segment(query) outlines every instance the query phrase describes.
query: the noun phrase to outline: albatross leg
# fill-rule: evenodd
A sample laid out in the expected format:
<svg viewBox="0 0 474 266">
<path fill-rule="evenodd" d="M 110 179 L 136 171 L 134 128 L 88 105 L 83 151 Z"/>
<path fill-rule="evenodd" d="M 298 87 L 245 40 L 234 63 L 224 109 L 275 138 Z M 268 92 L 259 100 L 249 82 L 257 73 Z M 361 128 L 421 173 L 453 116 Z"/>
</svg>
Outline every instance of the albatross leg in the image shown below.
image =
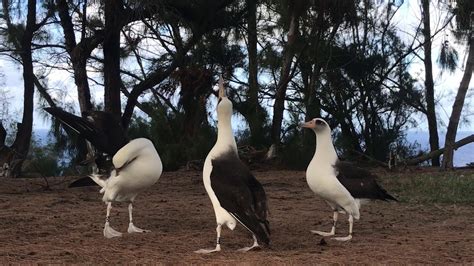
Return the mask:
<svg viewBox="0 0 474 266">
<path fill-rule="evenodd" d="M 237 250 L 240 252 L 246 252 L 251 250 L 255 248 L 259 248 L 260 247 L 258 243 L 257 239 L 255 235 L 253 235 L 253 238 L 254 242 L 252 246 L 239 249 Z"/>
<path fill-rule="evenodd" d="M 208 249 L 201 249 L 193 252 L 200 254 L 209 254 L 209 253 L 221 251 L 220 242 L 221 229 L 222 225 L 221 224 L 217 224 L 216 230 L 217 236 L 216 245 L 215 249 L 210 250 Z"/>
<path fill-rule="evenodd" d="M 338 241 L 348 241 L 352 239 L 353 223 L 353 216 L 351 215 L 349 215 L 349 220 L 348 218 L 349 224 L 349 232 L 348 236 L 344 237 L 338 237 L 332 238 Z"/>
<path fill-rule="evenodd" d="M 137 233 L 152 232 L 149 230 L 141 229 L 135 226 L 133 223 L 132 213 L 133 209 L 132 203 L 130 203 L 128 207 L 129 213 L 129 226 L 127 232 L 130 233 Z"/>
<path fill-rule="evenodd" d="M 335 231 L 338 218 L 338 212 L 337 210 L 333 212 L 333 224 L 332 228 L 330 232 L 326 232 L 314 230 L 311 230 L 311 233 L 317 234 L 323 236 L 331 236 L 335 235 Z"/>
<path fill-rule="evenodd" d="M 110 221 L 110 211 L 112 208 L 112 204 L 113 203 L 109 202 L 107 204 L 107 209 L 106 220 L 103 231 L 104 237 L 109 238 L 118 237 L 122 236 L 122 233 L 119 232 L 112 228 L 109 223 Z"/>
</svg>

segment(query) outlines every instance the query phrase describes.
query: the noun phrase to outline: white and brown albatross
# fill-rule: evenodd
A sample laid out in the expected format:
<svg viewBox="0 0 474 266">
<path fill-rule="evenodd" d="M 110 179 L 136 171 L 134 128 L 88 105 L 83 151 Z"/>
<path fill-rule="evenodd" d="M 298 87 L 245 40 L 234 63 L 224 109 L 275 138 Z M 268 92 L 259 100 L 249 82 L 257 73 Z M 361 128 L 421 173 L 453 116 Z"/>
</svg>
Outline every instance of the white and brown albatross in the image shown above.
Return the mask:
<svg viewBox="0 0 474 266">
<path fill-rule="evenodd" d="M 314 156 L 307 168 L 306 175 L 307 182 L 311 190 L 325 200 L 333 210 L 333 225 L 330 232 L 326 232 L 311 230 L 311 232 L 322 236 L 334 236 L 339 212 L 348 214 L 349 228 L 349 234 L 345 237 L 335 237 L 334 240 L 345 241 L 352 239 L 353 227 L 353 218 L 358 219 L 360 218 L 359 210 L 361 205 L 361 201 L 373 199 L 398 201 L 394 197 L 388 194 L 376 181 L 376 176 L 365 170 L 349 163 L 340 161 L 333 145 L 331 135 L 331 130 L 328 124 L 322 118 L 316 118 L 301 125 L 301 127 L 312 129 L 316 136 L 316 148 Z"/>
<path fill-rule="evenodd" d="M 108 178 L 95 174 L 88 176 L 101 187 L 100 193 L 104 194 L 102 200 L 107 204 L 106 220 L 103 231 L 105 238 L 119 237 L 123 234 L 110 227 L 110 213 L 112 206 L 112 202 L 128 202 L 129 220 L 128 233 L 139 233 L 148 232 L 149 230 L 140 229 L 133 224 L 132 214 L 133 210 L 133 203 L 136 197 L 139 193 L 157 182 L 162 172 L 162 165 L 161 160 L 153 144 L 149 139 L 143 138 L 139 138 L 129 141 L 118 121 L 112 114 L 106 112 L 96 111 L 91 112 L 86 118 L 76 116 L 57 108 L 45 108 L 45 110 L 51 114 L 63 124 L 73 130 L 86 139 L 101 152 L 107 153 L 112 156 L 113 169 L 111 171 Z"/>
<path fill-rule="evenodd" d="M 245 252 L 260 246 L 259 242 L 269 246 L 270 240 L 270 234 L 269 223 L 267 219 L 268 210 L 266 196 L 263 187 L 239 158 L 236 144 L 231 127 L 232 105 L 231 101 L 226 97 L 222 76 L 219 81 L 219 98 L 217 107 L 218 125 L 218 135 L 216 143 L 209 153 L 204 163 L 203 176 L 203 183 L 212 203 L 215 214 L 217 226 L 216 230 L 217 234 L 216 248 L 212 249 L 203 249 L 195 251 L 197 253 L 207 253 L 216 252 L 221 250 L 221 230 L 223 225 L 225 225 L 233 231 L 236 226 L 237 221 L 252 233 L 254 242 L 252 246 L 240 249 L 239 251 Z"/>
</svg>

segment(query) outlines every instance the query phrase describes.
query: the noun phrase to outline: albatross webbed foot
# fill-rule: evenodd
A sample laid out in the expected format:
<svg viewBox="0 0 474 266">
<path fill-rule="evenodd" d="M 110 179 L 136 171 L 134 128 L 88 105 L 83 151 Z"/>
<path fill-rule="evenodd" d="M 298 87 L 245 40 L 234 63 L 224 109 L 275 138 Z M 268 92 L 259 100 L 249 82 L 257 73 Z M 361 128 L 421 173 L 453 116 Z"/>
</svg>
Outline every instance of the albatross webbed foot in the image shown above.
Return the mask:
<svg viewBox="0 0 474 266">
<path fill-rule="evenodd" d="M 104 237 L 109 238 L 117 237 L 121 237 L 122 235 L 123 234 L 119 232 L 114 229 L 110 226 L 109 222 L 106 222 L 104 227 L 103 234 L 104 232 Z"/>
<path fill-rule="evenodd" d="M 331 239 L 333 239 L 339 241 L 348 241 L 352 239 L 352 234 L 347 235 L 349 236 L 343 237 L 335 237 Z"/>
<path fill-rule="evenodd" d="M 255 244 L 249 247 L 242 248 L 237 250 L 239 252 L 246 252 L 252 250 L 258 250 L 262 247 L 261 246 L 257 244 L 256 246 Z"/>
<path fill-rule="evenodd" d="M 335 235 L 335 232 L 334 231 L 326 232 L 314 230 L 310 230 L 310 232 L 314 234 L 318 234 L 318 235 L 326 237 L 327 236 L 331 236 Z"/>
<path fill-rule="evenodd" d="M 201 249 L 193 252 L 200 254 L 208 254 L 210 253 L 217 252 L 221 251 L 220 240 L 222 224 L 217 224 L 216 230 L 217 236 L 216 245 L 215 249 Z"/>
<path fill-rule="evenodd" d="M 151 232 L 151 230 L 147 230 L 136 227 L 133 223 L 129 223 L 129 226 L 127 232 L 130 233 L 142 233 Z"/>
<path fill-rule="evenodd" d="M 315 230 L 310 230 L 311 233 L 316 234 L 317 234 L 324 237 L 331 236 L 335 235 L 337 221 L 338 219 L 338 213 L 339 212 L 335 211 L 333 213 L 333 225 L 330 232 L 327 232 Z"/>
<path fill-rule="evenodd" d="M 149 230 L 147 230 L 136 227 L 133 223 L 133 214 L 132 216 L 133 210 L 133 205 L 131 202 L 128 207 L 129 213 L 129 226 L 127 232 L 130 233 L 141 233 L 152 232 Z"/>
<path fill-rule="evenodd" d="M 254 242 L 252 246 L 243 248 L 236 250 L 239 252 L 245 252 L 256 249 L 260 249 L 260 247 L 258 243 L 257 239 L 255 235 L 253 235 Z"/>
<path fill-rule="evenodd" d="M 218 252 L 221 251 L 221 248 L 219 243 L 218 245 L 216 245 L 215 249 L 202 249 L 194 251 L 195 253 L 200 254 L 209 254 L 214 252 Z"/>
</svg>

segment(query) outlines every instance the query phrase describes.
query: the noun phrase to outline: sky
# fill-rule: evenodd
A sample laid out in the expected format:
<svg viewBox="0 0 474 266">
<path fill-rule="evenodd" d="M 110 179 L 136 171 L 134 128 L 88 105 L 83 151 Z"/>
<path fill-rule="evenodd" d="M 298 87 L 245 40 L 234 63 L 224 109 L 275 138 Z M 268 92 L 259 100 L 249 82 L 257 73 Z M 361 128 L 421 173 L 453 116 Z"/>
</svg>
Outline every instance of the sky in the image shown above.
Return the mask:
<svg viewBox="0 0 474 266">
<path fill-rule="evenodd" d="M 438 101 L 436 106 L 437 116 L 441 123 L 438 130 L 445 134 L 455 96 L 464 72 L 464 64 L 467 54 L 467 45 L 464 43 L 457 43 L 449 30 L 442 31 L 433 39 L 432 50 L 433 73 L 435 88 L 435 97 Z M 418 0 L 406 0 L 397 14 L 394 19 L 397 23 L 399 30 L 399 35 L 408 40 L 412 40 L 411 34 L 418 25 L 421 18 L 420 4 Z M 436 63 L 441 45 L 447 39 L 450 45 L 457 50 L 459 59 L 457 70 L 453 73 L 441 73 L 441 69 Z M 474 92 L 472 88 L 474 87 L 474 81 L 471 80 L 468 93 L 461 117 L 473 120 L 473 123 L 461 123 L 458 130 L 463 131 L 474 131 Z M 443 25 L 446 18 L 444 3 L 440 3 L 439 9 L 431 8 L 431 28 L 432 34 L 438 30 Z M 422 86 L 424 81 L 424 64 L 419 60 L 411 66 L 411 73 L 413 77 L 417 78 Z M 415 116 L 419 122 L 419 127 L 415 130 L 422 131 L 428 131 L 425 117 L 420 114 Z M 437 3 L 448 1 L 431 1 Z"/>
<path fill-rule="evenodd" d="M 453 41 L 449 42 L 458 50 L 460 64 L 454 74 L 446 73 L 441 75 L 439 67 L 435 64 L 441 42 L 447 39 L 453 39 L 449 31 L 443 31 L 434 39 L 433 50 L 433 54 L 435 85 L 435 90 L 436 98 L 440 100 L 437 105 L 437 110 L 438 118 L 441 122 L 440 131 L 444 134 L 448 122 L 452 104 L 463 73 L 463 61 L 465 60 L 466 46 L 462 44 L 458 44 Z M 0 57 L 0 73 L 4 73 L 4 77 L 0 79 L 0 90 L 6 91 L 9 98 L 9 113 L 21 120 L 21 114 L 23 99 L 23 90 L 22 71 L 20 67 L 7 59 Z M 420 18 L 420 12 L 418 0 L 406 0 L 403 4 L 400 10 L 394 18 L 399 29 L 399 33 L 403 38 L 410 39 L 409 33 L 413 32 L 417 25 Z M 48 76 L 48 85 L 52 88 L 69 88 L 66 90 L 53 90 L 52 94 L 63 101 L 72 103 L 77 106 L 77 94 L 71 73 L 58 70 Z M 49 128 L 49 122 L 42 117 L 39 110 L 39 106 L 36 103 L 35 110 L 34 129 Z M 424 68 L 422 63 L 418 62 L 412 66 L 411 72 L 413 76 L 418 77 L 420 84 L 423 84 Z M 440 19 L 440 13 L 432 8 L 432 32 L 436 31 L 437 27 L 442 23 Z M 420 114 L 413 115 L 419 122 L 418 128 L 412 130 L 421 131 L 426 131 L 427 127 L 424 116 Z M 463 114 L 474 113 L 474 97 L 467 99 Z M 92 97 L 98 101 L 103 98 L 103 89 L 92 87 Z M 469 124 L 463 123 L 458 130 L 463 131 L 474 131 L 474 123 Z M 474 96 L 473 88 L 474 82 L 471 80 L 469 95 Z M 471 114 L 468 118 L 474 121 L 474 115 Z"/>
</svg>

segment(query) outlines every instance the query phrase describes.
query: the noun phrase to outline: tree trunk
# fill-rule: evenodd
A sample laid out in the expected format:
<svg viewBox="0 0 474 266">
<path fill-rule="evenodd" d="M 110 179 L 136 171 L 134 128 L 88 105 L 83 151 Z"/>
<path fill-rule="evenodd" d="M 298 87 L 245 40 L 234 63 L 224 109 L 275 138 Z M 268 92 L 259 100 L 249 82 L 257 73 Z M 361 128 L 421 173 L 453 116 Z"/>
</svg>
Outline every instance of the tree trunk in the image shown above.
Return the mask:
<svg viewBox="0 0 474 266">
<path fill-rule="evenodd" d="M 439 149 L 439 139 L 438 134 L 436 113 L 435 109 L 434 88 L 433 76 L 432 61 L 431 55 L 432 47 L 430 23 L 430 0 L 422 0 L 423 23 L 424 49 L 425 82 L 425 89 L 427 112 L 426 114 L 428 122 L 429 136 L 430 150 L 434 151 Z M 440 166 L 440 160 L 439 156 L 431 159 L 432 166 Z"/>
<path fill-rule="evenodd" d="M 467 93 L 474 68 L 474 37 L 471 31 L 471 37 L 469 41 L 469 49 L 468 56 L 463 76 L 461 81 L 459 87 L 452 109 L 445 140 L 445 149 L 443 154 L 443 158 L 442 169 L 453 169 L 453 156 L 455 147 L 454 146 L 456 136 L 461 114 L 465 99 Z"/>
<path fill-rule="evenodd" d="M 90 89 L 89 87 L 86 64 L 91 52 L 96 46 L 98 42 L 94 45 L 93 38 L 88 38 L 90 39 L 83 38 L 79 44 L 76 43 L 74 28 L 70 14 L 68 4 L 66 0 L 57 0 L 57 8 L 64 34 L 66 49 L 70 57 L 73 68 L 74 76 L 74 80 L 77 87 L 79 105 L 81 113 L 92 109 Z M 86 34 L 83 32 L 82 37 Z"/>
<path fill-rule="evenodd" d="M 77 87 L 78 98 L 81 114 L 86 111 L 90 111 L 93 107 L 92 107 L 90 90 L 88 81 L 88 77 L 86 68 L 86 64 L 88 55 L 87 56 L 83 54 L 79 54 L 74 60 L 72 60 L 74 75 L 74 80 Z M 73 52 L 77 53 L 77 49 Z"/>
<path fill-rule="evenodd" d="M 273 150 L 278 153 L 278 147 L 280 143 L 281 134 L 286 92 L 290 77 L 289 76 L 290 74 L 292 61 L 295 53 L 294 49 L 294 45 L 296 41 L 298 32 L 298 22 L 297 9 L 294 5 L 290 5 L 290 7 L 294 7 L 290 11 L 290 21 L 289 30 L 287 35 L 288 39 L 285 49 L 283 62 L 279 81 L 277 85 L 273 111 L 272 127 L 271 134 Z"/>
<path fill-rule="evenodd" d="M 6 143 L 4 142 L 6 142 L 7 132 L 3 125 L 2 121 L 0 119 L 0 149 L 4 147 L 5 147 Z"/>
<path fill-rule="evenodd" d="M 196 67 L 184 67 L 176 72 L 181 85 L 180 96 L 180 103 L 184 110 L 184 119 L 185 123 L 183 124 L 184 132 L 182 132 L 185 138 L 179 138 L 182 140 L 192 140 L 196 138 L 199 133 L 199 131 L 207 120 L 206 100 L 208 95 L 208 92 L 212 90 L 212 72 L 208 69 Z"/>
<path fill-rule="evenodd" d="M 250 144 L 254 147 L 260 148 L 265 142 L 265 131 L 264 126 L 266 122 L 266 111 L 261 106 L 258 98 L 259 86 L 257 77 L 258 75 L 257 48 L 257 2 L 253 1 L 247 0 L 248 9 L 248 50 L 249 70 L 248 68 L 249 76 L 249 86 L 247 96 L 247 101 L 248 105 L 246 117 L 250 130 Z"/>
<path fill-rule="evenodd" d="M 105 36 L 103 44 L 104 62 L 104 100 L 105 110 L 120 117 L 121 111 L 120 90 L 122 83 L 120 73 L 120 38 L 121 22 L 120 22 L 123 11 L 123 2 L 120 0 L 105 0 Z"/>
<path fill-rule="evenodd" d="M 33 119 L 34 93 L 34 75 L 32 57 L 32 48 L 31 50 L 33 34 L 36 30 L 36 0 L 28 0 L 28 8 L 26 28 L 20 41 L 21 51 L 21 59 L 23 68 L 24 90 L 24 97 L 22 122 L 17 124 L 17 132 L 15 140 L 10 149 L 5 149 L 11 153 L 7 156 L 9 159 L 10 172 L 9 173 L 11 177 L 16 177 L 20 175 L 22 165 L 27 156 L 29 150 L 32 133 Z"/>
</svg>

